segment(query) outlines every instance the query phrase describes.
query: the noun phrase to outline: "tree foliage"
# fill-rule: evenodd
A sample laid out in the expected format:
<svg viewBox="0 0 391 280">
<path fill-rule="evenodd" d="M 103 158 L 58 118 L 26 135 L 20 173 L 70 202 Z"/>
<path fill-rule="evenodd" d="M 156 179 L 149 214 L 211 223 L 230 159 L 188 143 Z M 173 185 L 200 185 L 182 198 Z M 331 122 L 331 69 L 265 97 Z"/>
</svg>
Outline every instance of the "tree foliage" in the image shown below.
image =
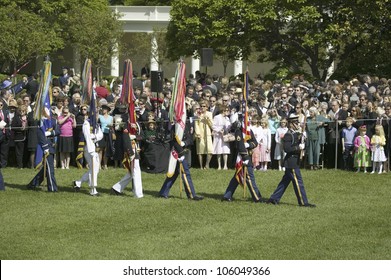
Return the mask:
<svg viewBox="0 0 391 280">
<path fill-rule="evenodd" d="M 227 55 L 230 59 L 240 58 L 247 59 L 250 53 L 256 50 L 260 52 L 259 61 L 263 62 L 270 61 L 296 72 L 302 72 L 309 68 L 314 77 L 324 79 L 329 75 L 327 71 L 333 62 L 342 65 L 347 58 L 353 58 L 358 50 L 364 57 L 373 54 L 373 48 L 368 48 L 370 42 L 377 42 L 378 46 L 387 47 L 390 35 L 390 5 L 389 0 L 379 1 L 365 0 L 351 1 L 331 0 L 327 1 L 321 0 L 225 0 L 208 1 L 204 0 L 173 0 L 172 5 L 171 16 L 173 21 L 169 24 L 167 37 L 169 50 L 168 54 L 173 60 L 180 55 L 198 55 L 197 50 L 203 47 L 212 47 L 218 55 Z"/>
<path fill-rule="evenodd" d="M 102 67 L 115 50 L 116 44 L 122 36 L 122 28 L 118 20 L 118 16 L 109 9 L 107 0 L 60 0 L 56 1 L 44 0 L 0 0 L 1 9 L 0 14 L 0 30 L 2 35 L 0 40 L 0 53 L 3 61 L 9 61 L 23 63 L 27 60 L 35 57 L 49 55 L 68 46 L 76 47 L 83 56 L 93 59 L 95 66 Z"/>
</svg>

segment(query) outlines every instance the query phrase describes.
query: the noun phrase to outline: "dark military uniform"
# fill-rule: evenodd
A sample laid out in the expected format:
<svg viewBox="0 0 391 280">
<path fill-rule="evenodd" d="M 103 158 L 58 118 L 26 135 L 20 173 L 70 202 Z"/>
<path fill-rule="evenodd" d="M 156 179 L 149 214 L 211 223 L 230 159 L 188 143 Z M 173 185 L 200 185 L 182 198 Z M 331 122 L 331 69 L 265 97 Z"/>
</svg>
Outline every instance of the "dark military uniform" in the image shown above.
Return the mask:
<svg viewBox="0 0 391 280">
<path fill-rule="evenodd" d="M 251 195 L 254 202 L 263 202 L 262 197 L 256 183 L 253 171 L 252 158 L 251 159 L 252 150 L 258 146 L 258 144 L 252 131 L 251 131 L 251 139 L 247 140 L 248 147 L 246 148 L 244 139 L 243 138 L 242 128 L 238 127 L 235 131 L 235 136 L 236 140 L 235 142 L 238 153 L 242 157 L 243 162 L 248 161 L 247 165 L 244 165 L 243 168 L 247 168 L 246 176 L 245 181 L 246 179 L 246 184 L 249 190 Z M 231 201 L 234 193 L 239 184 L 238 173 L 237 169 L 229 184 L 223 197 L 222 201 Z"/>
<path fill-rule="evenodd" d="M 54 165 L 55 143 L 55 136 L 59 135 L 60 131 L 55 119 L 52 119 L 52 127 L 46 128 L 46 131 L 41 128 L 37 129 L 37 133 L 38 143 L 42 148 L 42 150 L 47 152 L 46 160 L 45 158 L 44 162 L 46 163 L 46 173 L 47 185 L 48 191 L 52 192 L 56 192 L 58 190 L 56 180 L 54 174 Z M 34 189 L 41 184 L 44 178 L 44 168 L 43 166 L 37 174 L 28 185 L 28 189 Z M 46 132 L 50 132 L 50 135 L 46 136 L 45 133 Z M 43 156 L 45 157 L 45 153 Z"/>
<path fill-rule="evenodd" d="M 184 185 L 186 194 L 189 199 L 198 200 L 202 200 L 203 198 L 202 196 L 198 196 L 195 191 L 190 172 L 187 161 L 185 158 L 182 162 L 178 160 L 175 171 L 172 177 L 166 177 L 165 181 L 159 193 L 159 197 L 168 198 L 169 192 L 171 188 L 175 182 L 177 178 L 180 173 L 182 174 L 182 178 Z M 190 137 L 186 134 L 189 131 L 185 129 L 185 135 L 183 137 L 183 141 L 179 141 L 175 138 L 174 133 L 175 126 L 172 126 L 172 130 L 170 144 L 170 150 L 174 150 L 177 154 L 178 158 L 184 157 L 186 152 L 185 148 L 189 145 L 191 145 L 192 141 Z M 181 142 L 184 142 L 185 146 L 181 146 Z"/>
<path fill-rule="evenodd" d="M 276 189 L 268 201 L 267 203 L 278 204 L 285 191 L 292 181 L 293 186 L 299 205 L 302 206 L 314 207 L 316 205 L 309 204 L 307 198 L 300 170 L 300 153 L 301 151 L 299 147 L 300 141 L 299 134 L 292 130 L 289 130 L 284 136 L 283 142 L 283 146 L 286 153 L 284 160 L 285 173 L 282 179 L 278 185 Z"/>
</svg>

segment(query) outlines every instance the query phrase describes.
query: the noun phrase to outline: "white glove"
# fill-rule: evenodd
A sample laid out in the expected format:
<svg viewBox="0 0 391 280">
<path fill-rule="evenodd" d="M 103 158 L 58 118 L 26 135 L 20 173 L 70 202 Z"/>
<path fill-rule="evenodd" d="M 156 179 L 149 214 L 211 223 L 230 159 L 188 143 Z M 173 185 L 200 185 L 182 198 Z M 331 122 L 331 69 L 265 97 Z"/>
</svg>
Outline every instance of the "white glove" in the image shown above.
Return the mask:
<svg viewBox="0 0 391 280">
<path fill-rule="evenodd" d="M 245 148 L 249 148 L 250 147 L 249 143 L 245 142 L 247 143 L 244 143 Z"/>
<path fill-rule="evenodd" d="M 1 121 L 0 124 L 0 129 L 4 129 L 4 128 L 6 124 L 4 121 Z"/>
<path fill-rule="evenodd" d="M 51 131 L 46 131 L 45 134 L 45 136 L 51 136 L 52 135 Z"/>
<path fill-rule="evenodd" d="M 243 164 L 247 166 L 249 164 L 249 160 L 245 160 L 244 162 L 243 160 Z"/>
<path fill-rule="evenodd" d="M 178 159 L 179 162 L 183 162 L 183 161 L 185 158 L 185 156 L 182 156 L 179 158 Z"/>
<path fill-rule="evenodd" d="M 185 146 L 185 142 L 181 141 L 180 145 L 183 147 Z"/>
<path fill-rule="evenodd" d="M 131 134 L 130 136 L 129 134 L 130 140 L 135 140 L 136 139 L 136 135 Z"/>
<path fill-rule="evenodd" d="M 305 144 L 301 143 L 300 145 L 299 143 L 299 148 L 300 150 L 304 150 L 305 146 Z"/>
<path fill-rule="evenodd" d="M 49 153 L 49 149 L 45 149 L 44 152 L 45 155 L 48 155 Z"/>
</svg>

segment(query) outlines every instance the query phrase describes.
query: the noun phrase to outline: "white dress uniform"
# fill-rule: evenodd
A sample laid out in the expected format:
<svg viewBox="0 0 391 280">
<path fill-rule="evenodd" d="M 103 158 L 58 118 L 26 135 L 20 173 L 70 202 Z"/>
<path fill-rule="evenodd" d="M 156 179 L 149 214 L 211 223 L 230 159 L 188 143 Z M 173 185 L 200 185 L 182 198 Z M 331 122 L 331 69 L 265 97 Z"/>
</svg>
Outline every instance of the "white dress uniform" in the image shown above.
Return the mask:
<svg viewBox="0 0 391 280">
<path fill-rule="evenodd" d="M 89 166 L 89 170 L 85 173 L 83 175 L 80 180 L 74 181 L 74 185 L 75 189 L 80 188 L 83 182 L 88 182 L 90 189 L 90 194 L 97 197 L 98 193 L 96 189 L 97 185 L 97 179 L 99 171 L 99 164 L 100 166 L 99 156 L 96 151 L 96 147 L 95 143 L 99 141 L 103 138 L 103 134 L 100 128 L 98 128 L 96 134 L 92 134 L 90 124 L 88 120 L 85 120 L 82 127 L 83 134 L 85 139 L 84 156 Z"/>
<path fill-rule="evenodd" d="M 129 137 L 129 140 L 124 138 L 125 146 L 129 144 L 130 139 L 130 147 L 126 148 L 132 149 L 134 158 L 131 162 L 130 166 L 131 172 L 129 170 L 122 179 L 111 187 L 115 194 L 122 194 L 127 185 L 132 181 L 134 197 L 138 198 L 142 198 L 143 196 L 142 180 L 141 175 L 141 170 L 139 162 L 139 158 L 135 136 L 126 133 L 123 137 Z M 128 142 L 128 144 L 125 143 Z"/>
</svg>

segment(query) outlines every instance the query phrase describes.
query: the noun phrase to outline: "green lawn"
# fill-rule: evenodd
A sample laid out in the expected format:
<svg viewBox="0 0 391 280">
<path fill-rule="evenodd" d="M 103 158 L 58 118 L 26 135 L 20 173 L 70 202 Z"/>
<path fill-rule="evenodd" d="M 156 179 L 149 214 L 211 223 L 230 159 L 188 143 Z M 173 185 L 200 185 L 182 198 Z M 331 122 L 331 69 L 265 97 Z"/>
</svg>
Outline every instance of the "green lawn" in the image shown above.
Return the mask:
<svg viewBox="0 0 391 280">
<path fill-rule="evenodd" d="M 136 259 L 184 260 L 201 259 L 221 260 L 232 259 L 267 259 L 274 260 L 297 259 L 301 260 L 310 259 L 391 259 L 390 192 L 390 174 L 359 174 L 334 170 L 302 171 L 309 201 L 318 205 L 313 209 L 298 207 L 293 188 L 289 187 L 279 206 L 252 203 L 250 198 L 244 199 L 242 189 L 238 188 L 233 203 L 220 202 L 221 198 L 233 174 L 233 170 L 224 171 L 192 169 L 192 176 L 198 193 L 206 197 L 203 201 L 190 201 L 179 196 L 179 181 L 174 185 L 168 200 L 157 198 L 157 194 L 165 178 L 164 174 L 142 174 L 145 198 L 135 199 L 128 186 L 123 197 L 109 195 L 111 186 L 125 174 L 123 169 L 102 170 L 98 178 L 101 197 L 88 196 L 88 188 L 85 184 L 80 193 L 74 193 L 71 185 L 73 180 L 81 176 L 85 170 L 55 170 L 60 192 L 48 193 L 45 189 L 38 191 L 28 191 L 25 186 L 35 174 L 34 170 L 2 169 L 7 188 L 5 192 L 0 192 L 0 237 L 0 259 Z M 257 182 L 263 197 L 269 197 L 282 177 L 282 171 L 256 172 Z"/>
</svg>

